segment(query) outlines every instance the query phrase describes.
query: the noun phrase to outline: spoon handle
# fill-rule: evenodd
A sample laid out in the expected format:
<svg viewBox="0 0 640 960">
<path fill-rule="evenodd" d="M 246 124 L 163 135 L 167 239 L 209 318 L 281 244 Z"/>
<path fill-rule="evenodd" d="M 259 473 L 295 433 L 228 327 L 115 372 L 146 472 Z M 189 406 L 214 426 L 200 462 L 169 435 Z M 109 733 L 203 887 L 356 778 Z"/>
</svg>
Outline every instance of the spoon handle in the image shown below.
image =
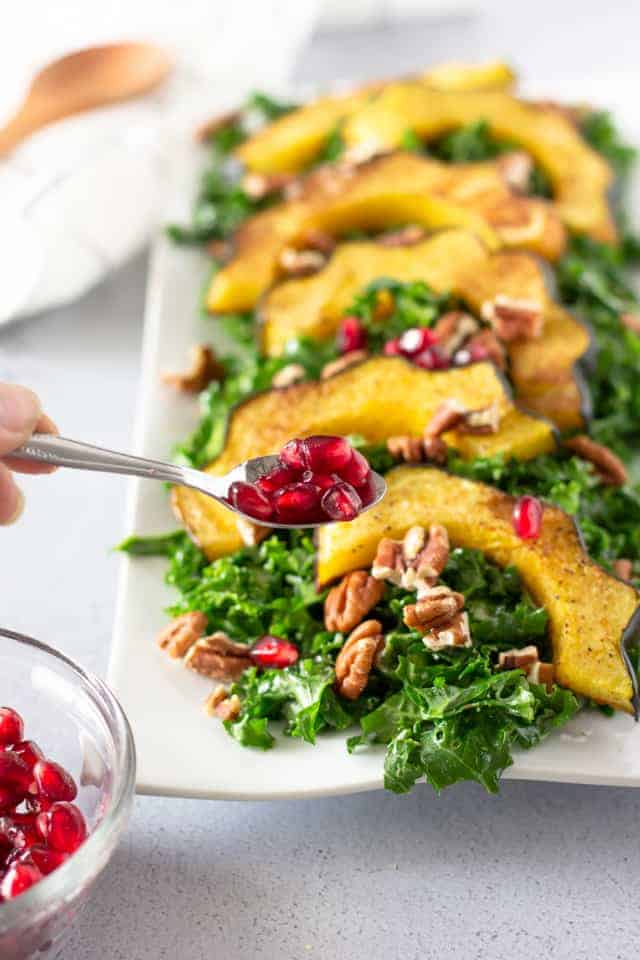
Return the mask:
<svg viewBox="0 0 640 960">
<path fill-rule="evenodd" d="M 189 470 L 174 464 L 138 457 L 58 436 L 46 434 L 34 434 L 27 443 L 11 454 L 9 458 L 28 460 L 71 468 L 136 476 L 180 484 L 189 483 Z"/>
</svg>

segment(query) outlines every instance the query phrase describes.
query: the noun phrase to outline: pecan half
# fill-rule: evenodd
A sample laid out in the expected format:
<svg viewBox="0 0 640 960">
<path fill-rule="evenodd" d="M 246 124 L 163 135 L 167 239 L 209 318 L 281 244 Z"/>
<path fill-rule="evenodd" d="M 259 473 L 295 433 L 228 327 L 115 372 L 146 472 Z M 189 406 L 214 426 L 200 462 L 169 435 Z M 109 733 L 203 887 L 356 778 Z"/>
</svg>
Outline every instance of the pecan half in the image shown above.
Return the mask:
<svg viewBox="0 0 640 960">
<path fill-rule="evenodd" d="M 498 659 L 498 670 L 505 670 L 521 669 L 529 680 L 535 683 L 543 684 L 550 690 L 554 681 L 554 668 L 553 664 L 540 661 L 538 648 L 533 644 L 522 648 L 516 648 L 500 653 Z"/>
<path fill-rule="evenodd" d="M 640 315 L 628 312 L 620 314 L 620 320 L 624 327 L 637 334 L 640 335 Z"/>
<path fill-rule="evenodd" d="M 424 228 L 416 224 L 410 224 L 402 228 L 382 234 L 376 239 L 380 245 L 393 248 L 414 245 L 418 243 L 424 239 L 426 235 Z"/>
<path fill-rule="evenodd" d="M 607 447 L 596 442 L 586 435 L 581 434 L 564 441 L 564 445 L 579 457 L 593 465 L 596 473 L 604 484 L 615 486 L 622 486 L 627 482 L 628 474 L 624 463 Z"/>
<path fill-rule="evenodd" d="M 370 673 L 376 658 L 384 646 L 384 639 L 381 622 L 374 620 L 369 620 L 362 623 L 353 630 L 340 651 L 335 663 L 336 689 L 339 694 L 346 699 L 353 700 L 358 698 L 367 685 Z"/>
<path fill-rule="evenodd" d="M 323 366 L 320 376 L 323 380 L 328 378 L 367 358 L 368 352 L 363 349 L 356 349 L 348 352 Z"/>
<path fill-rule="evenodd" d="M 504 371 L 506 368 L 506 352 L 493 330 L 485 328 L 472 336 L 465 345 L 467 350 L 473 355 L 473 351 L 478 349 L 485 352 L 487 360 L 494 363 L 499 369 Z"/>
<path fill-rule="evenodd" d="M 417 525 L 410 528 L 400 542 L 385 537 L 379 542 L 371 571 L 372 577 L 379 580 L 387 580 L 408 590 L 416 590 L 419 597 L 430 588 L 442 572 L 448 560 L 449 552 L 449 538 L 445 527 L 438 525 L 431 525 L 428 535 L 423 527 Z"/>
<path fill-rule="evenodd" d="M 235 693 L 230 697 L 224 686 L 218 685 L 205 701 L 204 708 L 208 716 L 217 716 L 223 721 L 233 721 L 239 716 L 241 708 L 241 702 L 239 698 Z"/>
<path fill-rule="evenodd" d="M 510 342 L 517 339 L 530 339 L 540 337 L 544 321 L 542 305 L 538 301 L 512 298 L 505 295 L 499 294 L 492 300 L 483 302 L 481 309 L 481 315 L 493 328 L 500 339 L 506 342 Z"/>
<path fill-rule="evenodd" d="M 442 402 L 425 428 L 424 435 L 425 441 L 440 437 L 444 433 L 455 429 L 468 434 L 482 434 L 495 433 L 499 430 L 500 416 L 499 406 L 495 403 L 483 408 L 471 409 L 466 407 L 453 397 Z"/>
<path fill-rule="evenodd" d="M 458 310 L 451 310 L 442 315 L 434 326 L 433 331 L 438 343 L 444 352 L 449 356 L 453 355 L 467 339 L 478 331 L 479 325 L 475 318 L 468 313 Z"/>
<path fill-rule="evenodd" d="M 199 344 L 191 348 L 190 355 L 190 368 L 182 373 L 172 372 L 163 372 L 161 376 L 163 381 L 182 392 L 198 393 L 213 381 L 222 381 L 225 376 L 225 371 L 212 349 L 208 345 Z"/>
<path fill-rule="evenodd" d="M 485 435 L 497 433 L 500 425 L 500 411 L 497 403 L 494 402 L 486 407 L 473 410 L 469 410 L 465 412 L 464 419 L 457 429 L 462 433 L 476 435 Z"/>
<path fill-rule="evenodd" d="M 271 534 L 273 528 L 253 523 L 243 517 L 236 517 L 236 526 L 238 531 L 245 546 L 255 546 Z"/>
<path fill-rule="evenodd" d="M 197 142 L 203 143 L 210 139 L 214 134 L 232 125 L 241 119 L 242 113 L 240 110 L 234 110 L 217 115 L 199 125 L 196 129 L 194 135 Z"/>
<path fill-rule="evenodd" d="M 428 588 L 416 603 L 405 606 L 403 613 L 403 621 L 409 628 L 414 629 L 425 635 L 438 628 L 443 628 L 451 624 L 457 614 L 463 610 L 464 604 L 464 596 L 443 585 Z"/>
<path fill-rule="evenodd" d="M 365 570 L 356 570 L 346 575 L 339 584 L 330 590 L 325 600 L 324 609 L 324 622 L 327 630 L 346 633 L 354 629 L 363 619 L 370 610 L 380 601 L 385 589 L 384 583 L 373 577 Z"/>
<path fill-rule="evenodd" d="M 236 643 L 229 638 L 225 633 L 220 631 L 198 640 L 190 648 L 184 661 L 185 666 L 205 676 L 224 681 L 232 681 L 238 679 L 245 670 L 252 666 L 252 661 L 248 654 L 249 649 L 248 645 Z"/>
<path fill-rule="evenodd" d="M 631 560 L 626 558 L 620 558 L 613 562 L 614 573 L 621 579 L 628 582 L 632 580 L 633 574 L 633 564 Z"/>
<path fill-rule="evenodd" d="M 279 193 L 289 186 L 295 178 L 295 175 L 282 173 L 264 174 L 253 172 L 247 172 L 242 179 L 242 188 L 247 196 L 254 200 L 260 200 L 266 197 Z"/>
<path fill-rule="evenodd" d="M 326 262 L 325 255 L 316 250 L 310 249 L 298 249 L 291 247 L 285 247 L 282 251 L 279 258 L 279 263 L 284 273 L 291 277 L 302 277 L 316 272 L 324 266 Z"/>
<path fill-rule="evenodd" d="M 205 614 L 200 611 L 193 611 L 181 615 L 173 620 L 158 634 L 156 641 L 161 650 L 165 650 L 172 659 L 182 658 L 193 644 L 204 634 L 208 622 Z"/>
<path fill-rule="evenodd" d="M 298 363 L 289 363 L 275 374 L 272 380 L 272 386 L 276 388 L 285 388 L 304 379 L 306 375 L 305 367 Z"/>
<path fill-rule="evenodd" d="M 425 453 L 423 442 L 420 438 L 407 435 L 405 436 L 392 436 L 387 439 L 386 444 L 388 451 L 396 458 L 411 463 L 421 463 L 425 458 Z M 444 459 L 446 460 L 447 452 L 445 444 L 441 441 L 444 448 Z"/>
<path fill-rule="evenodd" d="M 429 650 L 436 651 L 448 647 L 468 647 L 472 645 L 468 616 L 466 612 L 458 612 L 450 622 L 440 627 L 435 627 L 423 636 L 423 643 Z"/>
<path fill-rule="evenodd" d="M 523 193 L 527 190 L 531 174 L 533 170 L 533 161 L 531 156 L 524 151 L 517 150 L 498 157 L 497 162 L 498 170 L 509 187 L 516 192 Z"/>
</svg>

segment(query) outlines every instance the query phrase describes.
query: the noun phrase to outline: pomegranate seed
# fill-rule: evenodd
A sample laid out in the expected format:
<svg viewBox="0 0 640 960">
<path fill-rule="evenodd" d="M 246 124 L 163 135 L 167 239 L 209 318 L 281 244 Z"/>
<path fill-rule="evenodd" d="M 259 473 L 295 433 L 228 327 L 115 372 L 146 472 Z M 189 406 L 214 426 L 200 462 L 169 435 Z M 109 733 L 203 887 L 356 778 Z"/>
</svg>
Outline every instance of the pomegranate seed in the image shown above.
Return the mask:
<svg viewBox="0 0 640 960">
<path fill-rule="evenodd" d="M 26 855 L 30 856 L 33 862 L 43 875 L 48 875 L 64 863 L 68 858 L 68 854 L 54 850 L 49 849 L 43 845 L 37 844 L 32 846 Z"/>
<path fill-rule="evenodd" d="M 69 773 L 61 766 L 53 761 L 45 760 L 38 760 L 33 769 L 38 793 L 43 794 L 47 799 L 55 801 L 73 801 L 77 795 L 77 788 L 75 782 Z"/>
<path fill-rule="evenodd" d="M 411 357 L 414 364 L 423 369 L 431 370 L 448 369 L 450 365 L 449 359 L 438 346 L 433 346 Z"/>
<path fill-rule="evenodd" d="M 354 487 L 347 483 L 341 481 L 325 492 L 322 498 L 321 505 L 326 514 L 333 520 L 340 521 L 349 521 L 354 519 L 362 509 L 362 501 Z"/>
<path fill-rule="evenodd" d="M 284 523 L 309 523 L 316 522 L 319 512 L 320 495 L 321 491 L 312 484 L 300 482 L 288 485 L 277 492 L 273 499 L 277 520 Z"/>
<path fill-rule="evenodd" d="M 8 832 L 14 848 L 20 850 L 26 849 L 39 842 L 40 838 L 36 823 L 36 814 L 18 814 L 14 813 L 12 816 L 12 825 Z"/>
<path fill-rule="evenodd" d="M 284 465 L 296 471 L 305 471 L 308 467 L 306 448 L 305 442 L 298 437 L 289 441 L 282 449 L 279 456 Z"/>
<path fill-rule="evenodd" d="M 310 436 L 305 442 L 308 465 L 311 470 L 315 472 L 325 473 L 340 472 L 350 461 L 352 454 L 352 449 L 349 444 L 344 438 L 336 436 Z"/>
<path fill-rule="evenodd" d="M 525 495 L 517 499 L 514 507 L 512 520 L 514 529 L 519 538 L 524 540 L 531 539 L 536 539 L 540 536 L 543 514 L 543 505 L 536 497 Z"/>
<path fill-rule="evenodd" d="M 359 451 L 353 450 L 351 458 L 345 467 L 339 471 L 340 478 L 355 487 L 359 488 L 365 484 L 371 472 L 369 464 L 365 457 Z"/>
<path fill-rule="evenodd" d="M 453 356 L 453 364 L 456 366 L 466 366 L 470 364 L 472 360 L 471 354 L 469 350 L 464 348 L 457 351 Z"/>
<path fill-rule="evenodd" d="M 24 732 L 24 727 L 22 719 L 16 711 L 8 707 L 2 707 L 0 710 L 0 746 L 10 746 L 22 740 Z"/>
<path fill-rule="evenodd" d="M 276 467 L 268 474 L 259 478 L 255 483 L 267 497 L 274 493 L 279 489 L 288 484 L 295 482 L 299 479 L 299 472 L 283 465 Z"/>
<path fill-rule="evenodd" d="M 0 897 L 7 900 L 12 899 L 20 895 L 37 883 L 42 877 L 40 870 L 34 865 L 26 863 L 14 863 L 10 867 L 2 880 L 0 887 Z"/>
<path fill-rule="evenodd" d="M 258 640 L 254 645 L 250 653 L 251 658 L 261 667 L 267 668 L 283 669 L 296 663 L 299 657 L 299 650 L 293 643 L 274 636 L 266 635 Z"/>
<path fill-rule="evenodd" d="M 2 785 L 0 783 L 0 814 L 10 811 L 21 802 L 21 798 L 11 787 Z"/>
<path fill-rule="evenodd" d="M 383 351 L 384 355 L 390 356 L 394 356 L 401 355 L 402 353 L 399 339 L 391 339 L 384 344 Z"/>
<path fill-rule="evenodd" d="M 81 812 L 74 804 L 66 802 L 55 802 L 50 810 L 37 816 L 36 821 L 38 830 L 48 847 L 62 853 L 73 853 L 85 840 L 87 833 L 85 821 Z"/>
<path fill-rule="evenodd" d="M 345 354 L 352 351 L 366 348 L 367 344 L 367 332 L 358 316 L 348 315 L 342 319 L 339 329 L 337 340 L 339 349 L 341 354 Z"/>
<path fill-rule="evenodd" d="M 263 492 L 253 484 L 240 481 L 236 481 L 229 487 L 229 499 L 233 506 L 237 509 L 248 515 L 261 520 L 269 520 L 273 515 L 273 507 Z"/>
<path fill-rule="evenodd" d="M 44 755 L 38 746 L 34 741 L 23 740 L 16 743 L 12 748 L 12 752 L 18 756 L 27 766 L 29 770 L 33 770 L 33 768 L 38 761 L 44 759 Z"/>
<path fill-rule="evenodd" d="M 470 354 L 470 361 L 474 363 L 484 361 L 490 359 L 490 354 L 487 348 L 480 343 L 476 344 L 471 344 L 467 352 Z"/>
<path fill-rule="evenodd" d="M 21 800 L 27 794 L 32 782 L 32 777 L 28 767 L 17 755 L 10 751 L 0 751 L 0 786 L 7 788 L 19 795 Z"/>
<path fill-rule="evenodd" d="M 398 343 L 399 349 L 401 353 L 407 356 L 412 357 L 422 352 L 436 343 L 436 337 L 431 329 L 424 327 L 417 327 L 406 330 L 400 337 Z"/>
<path fill-rule="evenodd" d="M 314 473 L 311 471 L 306 471 L 302 476 L 302 481 L 305 483 L 310 483 L 314 485 L 324 492 L 336 483 L 341 478 L 336 474 L 326 474 Z"/>
</svg>

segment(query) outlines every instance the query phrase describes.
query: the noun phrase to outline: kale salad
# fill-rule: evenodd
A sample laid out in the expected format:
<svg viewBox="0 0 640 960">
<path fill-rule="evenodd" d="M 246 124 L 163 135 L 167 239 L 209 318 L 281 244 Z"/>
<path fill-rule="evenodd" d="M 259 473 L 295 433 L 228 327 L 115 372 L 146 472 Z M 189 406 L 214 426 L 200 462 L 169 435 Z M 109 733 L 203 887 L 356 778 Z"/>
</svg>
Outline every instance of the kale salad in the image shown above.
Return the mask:
<svg viewBox="0 0 640 960">
<path fill-rule="evenodd" d="M 352 632 L 326 613 L 336 599 L 339 583 L 318 588 L 313 531 L 261 531 L 243 547 L 211 560 L 184 529 L 158 537 L 129 537 L 119 548 L 131 555 L 166 557 L 166 581 L 175 591 L 168 613 L 172 624 L 188 623 L 195 631 L 185 645 L 175 631 L 163 639 L 183 659 L 198 638 L 224 636 L 231 646 L 221 651 L 236 661 L 230 675 L 207 673 L 225 683 L 209 699 L 210 707 L 241 747 L 272 750 L 282 735 L 315 744 L 325 731 L 344 731 L 345 749 L 356 752 L 383 745 L 385 787 L 402 794 L 423 778 L 437 791 L 461 780 L 474 780 L 493 793 L 516 750 L 531 748 L 581 710 L 614 711 L 529 668 L 527 660 L 512 655 L 535 647 L 538 667 L 553 660 L 548 611 L 535 598 L 515 564 L 496 564 L 479 549 L 450 544 L 440 568 L 434 568 L 428 589 L 463 598 L 468 643 L 431 644 L 407 613 L 416 607 L 415 585 L 386 571 L 383 589 L 364 578 L 373 591 L 362 616 L 382 635 L 356 696 L 346 696 L 340 680 L 340 657 Z M 498 453 L 470 458 L 448 445 L 436 463 L 450 475 L 489 486 L 508 495 L 558 507 L 577 521 L 588 556 L 609 573 L 640 589 L 640 305 L 629 280 L 640 253 L 640 243 L 628 228 L 624 214 L 624 186 L 636 157 L 606 112 L 583 110 L 572 120 L 585 140 L 616 174 L 618 243 L 607 243 L 571 230 L 563 255 L 552 266 L 555 299 L 590 329 L 591 347 L 579 363 L 590 400 L 587 436 L 624 466 L 624 482 L 605 483 L 597 463 L 569 444 L 524 460 Z M 380 276 L 355 293 L 335 334 L 322 338 L 293 336 L 280 356 L 265 356 L 257 333 L 255 311 L 220 313 L 210 319 L 213 342 L 221 331 L 234 348 L 216 359 L 217 374 L 199 393 L 200 416 L 191 434 L 174 450 L 175 461 L 202 469 L 220 456 L 234 407 L 247 398 L 272 388 L 323 381 L 351 352 L 394 355 L 403 337 L 436 330 L 444 318 L 474 311 L 454 293 L 437 291 L 425 281 Z M 177 244 L 211 245 L 213 274 L 221 268 L 224 246 L 247 218 L 285 200 L 285 181 L 260 195 L 246 187 L 234 151 L 257 130 L 295 109 L 258 93 L 208 137 L 209 164 L 203 174 L 189 225 L 171 225 L 167 232 Z M 484 117 L 426 143 L 408 126 L 400 148 L 450 165 L 491 161 L 518 149 L 517 143 L 497 139 Z M 353 432 L 347 439 L 383 475 L 408 459 L 407 445 L 375 442 Z M 344 161 L 346 147 L 339 122 L 301 173 Z M 552 203 L 555 187 L 538 163 L 529 165 L 522 194 Z M 290 663 L 249 656 L 263 638 L 274 638 L 296 648 Z M 471 363 L 470 348 L 464 342 L 448 365 Z M 357 242 L 372 235 L 355 231 L 339 238 Z M 422 368 L 439 370 L 437 349 L 433 365 Z"/>
</svg>

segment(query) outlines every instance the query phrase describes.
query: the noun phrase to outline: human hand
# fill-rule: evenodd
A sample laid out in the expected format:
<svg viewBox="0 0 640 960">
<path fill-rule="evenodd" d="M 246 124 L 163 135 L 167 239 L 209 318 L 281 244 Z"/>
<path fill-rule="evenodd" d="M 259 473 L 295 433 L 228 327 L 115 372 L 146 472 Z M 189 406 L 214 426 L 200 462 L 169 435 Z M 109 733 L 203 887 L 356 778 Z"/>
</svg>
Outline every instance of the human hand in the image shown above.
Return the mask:
<svg viewBox="0 0 640 960">
<path fill-rule="evenodd" d="M 55 468 L 50 465 L 35 463 L 18 459 L 13 460 L 1 459 L 25 443 L 34 432 L 56 433 L 57 429 L 54 423 L 43 413 L 39 399 L 32 391 L 22 386 L 4 383 L 0 383 L 0 525 L 12 524 L 21 515 L 24 504 L 23 494 L 15 482 L 13 472 L 31 473 L 51 473 Z"/>
</svg>

